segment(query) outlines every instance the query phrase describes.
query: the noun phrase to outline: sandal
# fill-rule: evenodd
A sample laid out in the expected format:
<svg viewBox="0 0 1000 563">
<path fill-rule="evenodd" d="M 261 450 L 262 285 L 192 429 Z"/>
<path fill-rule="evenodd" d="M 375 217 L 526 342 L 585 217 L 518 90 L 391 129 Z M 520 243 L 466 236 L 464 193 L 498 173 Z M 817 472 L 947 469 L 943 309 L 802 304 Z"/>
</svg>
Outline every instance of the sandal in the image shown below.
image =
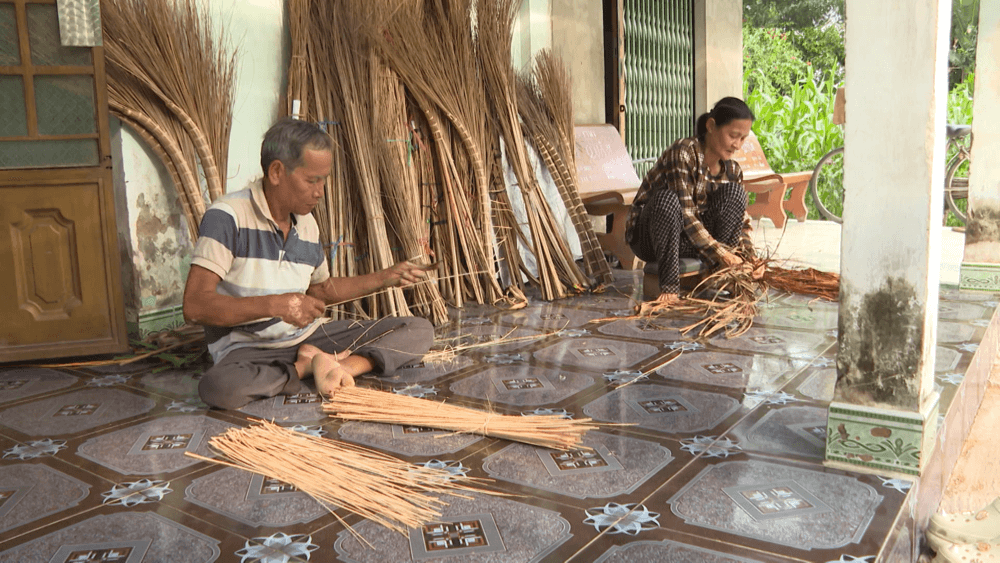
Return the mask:
<svg viewBox="0 0 1000 563">
<path fill-rule="evenodd" d="M 937 555 L 933 560 L 933 563 L 992 563 L 996 562 L 1000 563 L 1000 544 L 994 543 L 979 542 L 974 544 L 950 544 L 940 549 L 936 549 Z"/>
<path fill-rule="evenodd" d="M 960 513 L 949 515 L 935 514 L 931 517 L 927 531 L 928 536 L 934 535 L 948 542 L 956 544 L 971 544 L 982 542 L 1000 544 L 1000 496 L 977 513 Z"/>
</svg>

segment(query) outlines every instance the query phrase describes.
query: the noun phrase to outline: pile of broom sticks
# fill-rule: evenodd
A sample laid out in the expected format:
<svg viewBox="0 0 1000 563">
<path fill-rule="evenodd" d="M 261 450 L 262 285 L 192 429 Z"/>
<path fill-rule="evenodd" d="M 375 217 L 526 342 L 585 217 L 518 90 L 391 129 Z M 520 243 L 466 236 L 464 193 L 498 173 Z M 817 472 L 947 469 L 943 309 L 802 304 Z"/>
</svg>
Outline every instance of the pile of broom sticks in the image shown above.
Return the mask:
<svg viewBox="0 0 1000 563">
<path fill-rule="evenodd" d="M 760 300 L 772 289 L 779 291 L 815 296 L 820 299 L 836 302 L 839 292 L 839 274 L 809 269 L 789 269 L 775 265 L 771 257 L 756 257 L 748 253 L 743 253 L 744 262 L 736 266 L 719 268 L 704 278 L 688 296 L 675 303 L 664 305 L 654 301 L 644 303 L 639 307 L 636 317 L 644 317 L 668 314 L 689 315 L 699 320 L 681 328 L 682 333 L 686 334 L 698 329 L 698 337 L 708 337 L 721 333 L 730 339 L 745 334 L 753 325 L 753 321 L 758 313 Z M 694 297 L 706 291 L 715 294 L 708 299 Z"/>
<path fill-rule="evenodd" d="M 414 465 L 364 447 L 305 434 L 261 420 L 257 425 L 246 428 L 233 428 L 208 440 L 210 446 L 223 455 L 224 460 L 210 458 L 187 452 L 188 456 L 205 461 L 234 467 L 280 479 L 313 497 L 339 518 L 334 509 L 339 507 L 405 535 L 409 530 L 440 517 L 442 508 L 448 504 L 441 495 L 463 495 L 474 491 L 490 493 L 473 485 L 484 481 L 437 469 Z"/>
<path fill-rule="evenodd" d="M 588 419 L 567 419 L 558 415 L 516 416 L 491 413 L 450 404 L 358 387 L 340 388 L 323 407 L 324 411 L 335 417 L 347 420 L 409 425 L 477 434 L 561 450 L 579 447 L 585 433 L 598 427 Z"/>
<path fill-rule="evenodd" d="M 329 0 L 290 0 L 289 7 L 292 41 L 288 108 L 297 107 L 302 118 L 325 124 L 339 146 L 326 200 L 317 213 L 326 241 L 334 277 L 364 274 L 412 257 L 439 263 L 431 284 L 403 292 L 393 290 L 338 309 L 334 316 L 376 316 L 413 312 L 440 324 L 449 320 L 445 304 L 460 307 L 467 302 L 523 306 L 526 282 L 536 284 L 544 298 L 554 300 L 613 280 L 576 190 L 569 77 L 558 58 L 549 53 L 537 60 L 531 75 L 531 107 L 520 110 L 517 76 L 510 63 L 510 44 L 515 5 L 511 0 L 376 0 L 364 3 Z M 563 231 L 531 170 L 526 142 L 532 143 L 553 175 L 584 255 L 582 267 L 575 262 Z M 499 156 L 501 142 L 517 184 L 507 188 Z M 516 215 L 512 202 L 523 201 Z"/>
<path fill-rule="evenodd" d="M 206 207 L 199 170 L 203 173 L 205 186 L 212 202 L 224 193 L 235 81 L 235 53 L 224 49 L 225 33 L 219 35 L 205 8 L 195 0 L 101 0 L 101 15 L 105 49 L 110 111 L 137 133 L 163 163 L 174 183 L 192 238 L 196 238 L 199 224 Z"/>
</svg>

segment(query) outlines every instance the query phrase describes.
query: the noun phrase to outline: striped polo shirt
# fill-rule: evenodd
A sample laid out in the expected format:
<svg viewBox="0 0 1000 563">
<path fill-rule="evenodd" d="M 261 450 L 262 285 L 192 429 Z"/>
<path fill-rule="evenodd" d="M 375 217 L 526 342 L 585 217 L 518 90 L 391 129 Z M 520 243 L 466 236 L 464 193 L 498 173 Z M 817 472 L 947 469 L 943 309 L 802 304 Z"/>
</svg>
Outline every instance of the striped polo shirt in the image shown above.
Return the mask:
<svg viewBox="0 0 1000 563">
<path fill-rule="evenodd" d="M 328 265 L 320 242 L 318 225 L 312 215 L 293 215 L 289 235 L 285 240 L 271 214 L 265 198 L 261 178 L 246 189 L 225 195 L 214 202 L 203 217 L 192 263 L 212 271 L 222 278 L 216 289 L 221 294 L 236 297 L 245 297 L 289 293 L 304 293 L 310 285 L 323 282 L 330 277 Z M 243 347 L 278 348 L 294 346 L 309 337 L 323 321 L 323 317 L 304 328 L 298 328 L 276 317 L 258 319 L 249 323 L 233 327 L 205 327 L 209 350 L 216 363 L 232 350 Z"/>
</svg>

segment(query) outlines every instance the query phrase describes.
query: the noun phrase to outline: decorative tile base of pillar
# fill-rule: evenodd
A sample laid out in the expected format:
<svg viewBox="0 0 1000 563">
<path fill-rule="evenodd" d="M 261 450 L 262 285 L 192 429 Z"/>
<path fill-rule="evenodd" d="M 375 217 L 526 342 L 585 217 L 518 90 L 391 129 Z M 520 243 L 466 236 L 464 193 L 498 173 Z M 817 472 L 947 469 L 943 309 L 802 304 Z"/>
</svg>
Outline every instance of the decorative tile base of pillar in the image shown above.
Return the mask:
<svg viewBox="0 0 1000 563">
<path fill-rule="evenodd" d="M 895 474 L 918 476 L 921 470 L 921 451 L 928 451 L 937 430 L 937 402 L 929 415 L 874 408 L 835 402 L 830 404 L 825 458 L 828 465 L 837 466 L 848 466 L 853 470 L 879 474 Z"/>
<path fill-rule="evenodd" d="M 177 328 L 183 326 L 185 323 L 183 316 L 182 304 L 175 306 L 149 311 L 141 311 L 138 316 L 138 322 L 127 322 L 127 330 L 130 337 L 142 339 L 151 334 Z"/>
<path fill-rule="evenodd" d="M 961 290 L 972 290 L 990 292 L 1000 292 L 1000 264 L 988 263 L 962 263 L 960 270 L 960 278 L 959 285 Z"/>
</svg>

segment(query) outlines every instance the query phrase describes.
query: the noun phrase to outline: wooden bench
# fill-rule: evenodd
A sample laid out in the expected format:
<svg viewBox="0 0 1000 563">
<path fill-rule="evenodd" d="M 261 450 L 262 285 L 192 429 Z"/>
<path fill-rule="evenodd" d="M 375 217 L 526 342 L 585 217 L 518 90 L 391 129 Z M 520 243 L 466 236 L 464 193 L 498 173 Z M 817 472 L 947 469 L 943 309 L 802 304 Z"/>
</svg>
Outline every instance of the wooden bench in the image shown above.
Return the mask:
<svg viewBox="0 0 1000 563">
<path fill-rule="evenodd" d="M 578 190 L 588 215 L 609 217 L 607 233 L 597 233 L 597 237 L 605 253 L 615 256 L 619 260 L 622 269 L 636 269 L 638 260 L 625 241 L 624 234 L 627 213 L 641 183 L 618 130 L 610 124 L 575 126 L 575 154 L 578 177 Z"/>
<path fill-rule="evenodd" d="M 786 219 L 785 211 L 789 211 L 800 222 L 805 221 L 808 212 L 803 200 L 813 171 L 796 172 L 777 174 L 769 166 L 756 136 L 751 132 L 740 149 L 732 158 L 741 165 L 744 176 L 744 185 L 748 193 L 756 193 L 755 203 L 748 205 L 747 212 L 752 218 L 769 217 L 777 228 L 783 227 Z M 790 196 L 785 200 L 786 192 Z"/>
<path fill-rule="evenodd" d="M 588 215 L 609 217 L 607 233 L 596 233 L 604 252 L 616 256 L 623 269 L 636 269 L 638 261 L 624 239 L 625 217 L 641 183 L 618 130 L 609 124 L 575 126 L 576 166 L 579 181 L 578 190 Z M 756 201 L 747 208 L 748 214 L 755 219 L 765 215 L 780 229 L 786 220 L 785 210 L 791 211 L 797 219 L 804 222 L 807 211 L 804 204 L 804 196 L 811 172 L 776 174 L 769 167 L 756 137 L 752 133 L 734 157 L 744 170 L 744 184 L 748 192 L 756 193 Z M 791 198 L 785 202 L 786 187 L 791 189 Z"/>
</svg>

